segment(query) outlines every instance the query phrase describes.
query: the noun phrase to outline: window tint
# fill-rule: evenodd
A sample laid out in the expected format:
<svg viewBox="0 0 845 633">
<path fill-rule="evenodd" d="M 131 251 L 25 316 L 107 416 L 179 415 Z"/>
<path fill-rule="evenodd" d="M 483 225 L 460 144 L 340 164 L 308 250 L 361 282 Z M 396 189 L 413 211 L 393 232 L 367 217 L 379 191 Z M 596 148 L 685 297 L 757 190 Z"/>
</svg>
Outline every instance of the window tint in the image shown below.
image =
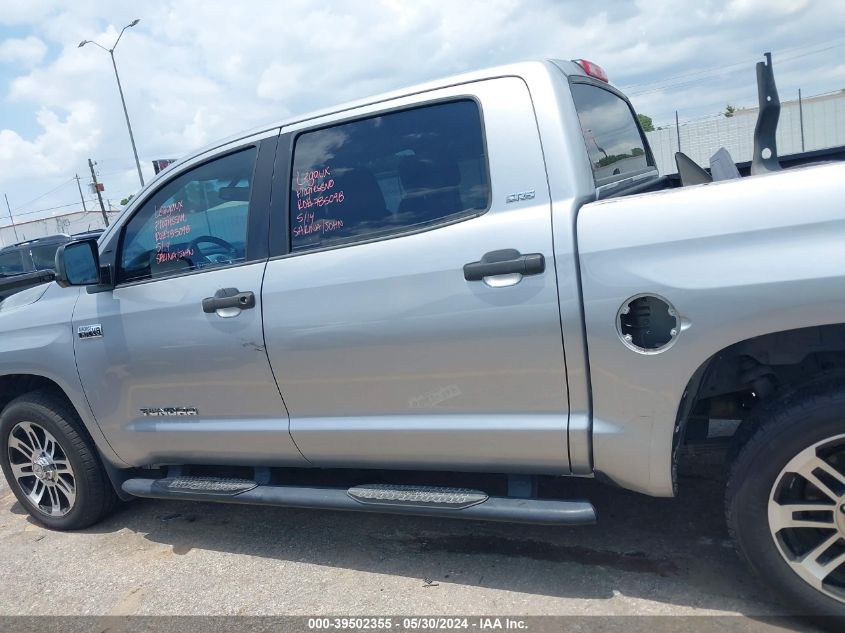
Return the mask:
<svg viewBox="0 0 845 633">
<path fill-rule="evenodd" d="M 176 274 L 196 269 L 227 265 L 245 260 L 245 249 L 250 188 L 256 153 L 255 147 L 201 165 L 169 182 L 144 203 L 124 228 L 121 253 L 120 281 L 130 281 Z"/>
<path fill-rule="evenodd" d="M 36 246 L 31 248 L 30 252 L 35 270 L 53 270 L 55 267 L 55 254 L 61 244 L 51 244 L 53 245 Z"/>
<path fill-rule="evenodd" d="M 480 115 L 477 104 L 469 99 L 388 114 L 302 134 L 295 144 L 291 190 L 290 229 L 293 250 L 323 246 L 359 238 L 368 238 L 425 226 L 435 222 L 474 214 L 487 208 L 490 188 Z"/>
<path fill-rule="evenodd" d="M 13 250 L 4 253 L 0 253 L 0 275 L 4 276 L 18 274 L 24 272 L 23 265 L 23 261 L 19 250 Z"/>
<path fill-rule="evenodd" d="M 631 109 L 625 101 L 609 91 L 589 84 L 571 83 L 571 89 L 594 175 L 597 185 L 618 180 L 620 176 L 642 171 L 651 165 L 646 154 L 643 140 Z"/>
</svg>

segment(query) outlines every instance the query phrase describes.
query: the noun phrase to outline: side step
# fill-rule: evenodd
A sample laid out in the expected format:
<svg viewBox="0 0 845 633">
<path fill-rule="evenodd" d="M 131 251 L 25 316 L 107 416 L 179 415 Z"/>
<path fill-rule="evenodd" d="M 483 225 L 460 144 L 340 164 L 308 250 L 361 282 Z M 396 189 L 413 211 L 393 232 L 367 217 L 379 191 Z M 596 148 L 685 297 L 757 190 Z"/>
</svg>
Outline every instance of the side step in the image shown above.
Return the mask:
<svg viewBox="0 0 845 633">
<path fill-rule="evenodd" d="M 324 509 L 457 518 L 491 521 L 549 525 L 580 525 L 596 523 L 596 513 L 592 504 L 585 500 L 553 500 L 507 497 L 489 497 L 486 493 L 472 489 L 380 484 L 361 485 L 349 489 L 324 487 L 262 485 L 251 480 L 180 476 L 161 479 L 131 478 L 122 484 L 122 489 L 133 496 L 162 499 L 176 499 L 314 509 Z"/>
<path fill-rule="evenodd" d="M 186 493 L 200 493 L 212 495 L 230 496 L 248 491 L 258 486 L 255 481 L 245 479 L 210 477 L 175 476 L 154 480 L 153 486 L 156 490 L 180 495 Z"/>
</svg>

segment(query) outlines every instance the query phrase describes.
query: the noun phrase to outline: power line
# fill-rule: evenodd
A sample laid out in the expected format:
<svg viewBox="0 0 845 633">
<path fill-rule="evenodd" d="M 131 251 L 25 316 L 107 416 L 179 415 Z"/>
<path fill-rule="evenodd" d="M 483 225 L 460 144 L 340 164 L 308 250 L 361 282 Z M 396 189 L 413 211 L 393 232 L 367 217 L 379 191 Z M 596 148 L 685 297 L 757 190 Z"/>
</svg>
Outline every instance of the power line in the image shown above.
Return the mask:
<svg viewBox="0 0 845 633">
<path fill-rule="evenodd" d="M 704 115 L 687 118 L 680 121 L 681 125 L 712 119 L 719 119 L 724 117 L 724 111 L 712 114 Z M 810 95 L 804 95 L 802 98 L 805 103 L 812 99 L 841 93 L 840 89 L 817 93 Z M 696 107 L 692 110 L 699 110 L 714 107 L 724 108 L 724 104 L 721 102 L 713 102 Z M 660 127 L 675 127 L 674 120 L 667 122 L 654 120 L 653 124 L 655 128 Z M 756 105 L 738 106 L 735 116 L 745 109 L 752 110 L 757 110 L 758 106 Z M 792 100 L 782 101 L 782 106 L 789 104 L 797 104 L 797 98 Z"/>
<path fill-rule="evenodd" d="M 694 79 L 686 79 L 683 81 L 673 82 L 657 85 L 653 87 L 626 93 L 630 97 L 659 92 L 669 89 L 675 89 L 687 87 L 699 83 L 704 77 L 698 77 Z M 810 51 L 796 55 L 780 57 L 776 59 L 778 65 L 789 62 L 794 60 L 828 51 L 845 45 L 845 41 L 832 45 L 816 50 Z M 706 75 L 725 75 L 734 74 L 747 68 L 747 64 L 752 62 L 741 62 L 739 63 L 706 70 Z M 679 75 L 675 78 L 689 77 L 696 73 L 691 73 L 688 75 Z M 704 70 L 697 74 L 705 74 Z"/>
<path fill-rule="evenodd" d="M 845 42 L 839 44 L 828 46 L 824 48 L 809 52 L 797 55 L 782 58 L 779 62 L 780 63 L 784 61 L 789 61 L 797 59 L 827 51 L 845 45 Z"/>
<path fill-rule="evenodd" d="M 620 89 L 626 92 L 630 89 L 642 86 L 652 86 L 666 82 L 670 82 L 676 79 L 681 79 L 694 76 L 711 74 L 721 72 L 727 69 L 739 66 L 746 67 L 751 63 L 755 63 L 753 59 L 732 64 L 712 67 L 692 72 L 687 72 L 667 77 L 664 77 L 659 80 L 645 82 L 641 82 L 620 86 Z"/>
<path fill-rule="evenodd" d="M 19 217 L 31 215 L 47 211 L 64 208 L 72 206 L 80 206 L 80 201 L 76 201 L 70 203 L 44 208 L 33 210 L 28 211 L 20 213 L 14 213 L 15 218 Z M 96 198 L 92 198 L 86 201 L 92 204 L 96 202 Z"/>
<path fill-rule="evenodd" d="M 70 183 L 73 179 L 72 177 L 58 185 L 52 189 L 32 199 L 27 202 L 20 205 L 16 205 L 16 209 L 20 209 L 25 207 L 42 198 L 56 191 L 62 187 Z"/>
<path fill-rule="evenodd" d="M 76 178 L 72 177 L 47 191 L 21 205 L 16 205 L 15 209 L 10 211 L 14 218 L 32 215 L 69 207 L 76 205 L 81 205 L 79 201 L 20 212 L 18 210 L 25 208 L 35 202 L 55 192 L 65 186 L 73 182 Z M 85 212 L 88 210 L 84 208 L 86 202 L 94 204 L 98 201 L 95 197 L 87 200 L 82 195 L 81 203 Z M 127 169 L 100 174 L 101 177 L 106 176 L 125 173 Z M 43 219 L 49 219 L 53 216 L 48 216 Z"/>
<path fill-rule="evenodd" d="M 125 174 L 133 170 L 134 166 L 133 167 L 116 171 L 109 172 L 103 173 L 99 173 L 100 178 L 101 177 L 105 177 L 113 175 L 121 174 Z"/>
<path fill-rule="evenodd" d="M 748 64 L 756 63 L 760 58 L 757 58 L 725 65 L 720 65 L 694 71 L 686 72 L 667 77 L 663 77 L 658 80 L 628 84 L 619 87 L 625 91 L 642 86 L 648 86 L 663 85 L 667 82 L 671 82 L 677 79 L 701 75 L 717 74 L 731 68 L 740 67 L 747 67 Z M 845 45 L 845 41 L 841 37 L 836 39 L 805 45 L 785 48 L 778 51 L 778 55 L 783 55 L 791 52 L 819 46 L 825 46 L 834 42 L 838 42 L 819 50 L 806 53 L 796 56 L 789 56 L 777 59 L 779 63 L 783 61 L 814 54 L 835 48 L 839 46 Z"/>
<path fill-rule="evenodd" d="M 25 216 L 30 216 L 35 214 L 58 209 L 66 208 L 74 205 L 79 206 L 79 202 L 75 202 L 62 205 L 20 213 L 14 215 L 14 222 L 18 222 L 18 218 Z M 60 216 L 50 215 L 32 219 L 27 222 L 47 221 Z M 92 214 L 99 215 L 99 212 L 95 211 L 80 211 L 79 213 L 86 217 Z M 93 197 L 92 199 L 85 201 L 91 204 L 95 204 L 96 201 Z M 5 225 L 0 225 L 0 228 L 6 228 L 12 226 L 12 224 Z"/>
</svg>

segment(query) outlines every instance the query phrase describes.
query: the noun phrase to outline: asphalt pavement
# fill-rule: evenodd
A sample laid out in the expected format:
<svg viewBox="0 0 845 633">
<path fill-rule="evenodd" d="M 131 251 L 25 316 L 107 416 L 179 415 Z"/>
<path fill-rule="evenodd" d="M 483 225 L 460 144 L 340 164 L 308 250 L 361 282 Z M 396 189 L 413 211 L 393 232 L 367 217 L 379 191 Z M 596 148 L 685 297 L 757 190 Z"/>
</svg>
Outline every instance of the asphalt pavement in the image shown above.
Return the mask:
<svg viewBox="0 0 845 633">
<path fill-rule="evenodd" d="M 0 478 L 0 615 L 277 615 L 479 614 L 499 615 L 744 615 L 757 622 L 782 612 L 774 599 L 750 576 L 735 553 L 724 526 L 721 485 L 716 476 L 691 472 L 682 477 L 678 499 L 655 499 L 586 480 L 559 480 L 560 495 L 590 498 L 598 508 L 599 524 L 593 527 L 564 528 L 484 523 L 440 519 L 137 499 L 104 522 L 84 531 L 64 533 L 42 529 L 26 513 Z"/>
</svg>

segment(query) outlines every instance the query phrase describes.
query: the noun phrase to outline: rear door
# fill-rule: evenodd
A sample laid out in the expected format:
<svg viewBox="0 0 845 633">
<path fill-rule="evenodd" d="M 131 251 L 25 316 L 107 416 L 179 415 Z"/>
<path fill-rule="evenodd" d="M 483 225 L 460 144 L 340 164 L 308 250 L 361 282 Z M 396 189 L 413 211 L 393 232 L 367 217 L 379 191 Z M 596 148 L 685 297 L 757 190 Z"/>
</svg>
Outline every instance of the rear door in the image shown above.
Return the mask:
<svg viewBox="0 0 845 633">
<path fill-rule="evenodd" d="M 271 220 L 271 253 L 263 288 L 265 336 L 273 369 L 291 416 L 291 434 L 306 458 L 319 466 L 345 466 L 567 472 L 567 393 L 551 234 L 550 203 L 542 153 L 528 88 L 521 79 L 509 77 L 436 90 L 421 97 L 399 99 L 283 129 L 274 187 L 275 208 Z"/>
<path fill-rule="evenodd" d="M 103 433 L 119 457 L 134 465 L 170 463 L 292 465 L 304 464 L 288 433 L 288 416 L 270 368 L 263 342 L 260 291 L 267 254 L 267 228 L 270 187 L 278 130 L 263 138 L 246 140 L 178 169 L 152 190 L 103 249 L 102 260 L 113 261 L 117 283 L 113 290 L 91 294 L 81 292 L 73 318 L 76 359 L 85 393 Z M 234 305 L 211 304 L 215 298 Z"/>
</svg>

